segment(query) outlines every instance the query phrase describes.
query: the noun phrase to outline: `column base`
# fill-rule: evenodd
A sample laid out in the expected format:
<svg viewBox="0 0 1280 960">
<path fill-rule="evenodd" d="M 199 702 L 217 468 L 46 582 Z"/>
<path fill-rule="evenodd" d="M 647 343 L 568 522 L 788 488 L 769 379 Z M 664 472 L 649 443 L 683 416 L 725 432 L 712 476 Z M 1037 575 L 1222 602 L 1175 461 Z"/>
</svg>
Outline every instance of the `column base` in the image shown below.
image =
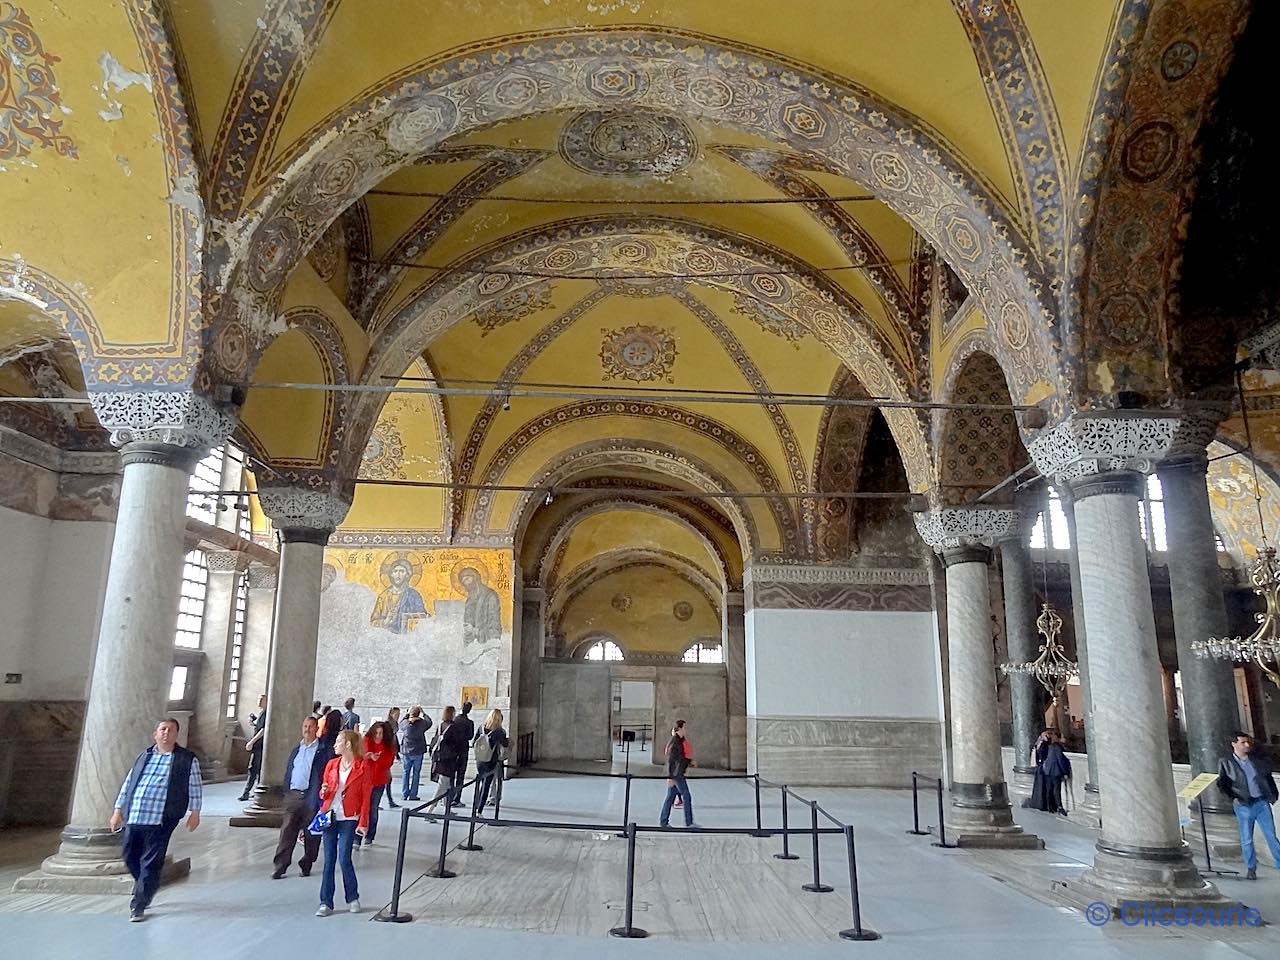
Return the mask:
<svg viewBox="0 0 1280 960">
<path fill-rule="evenodd" d="M 1238 822 L 1233 811 L 1205 808 L 1205 829 L 1208 839 L 1209 850 L 1212 857 L 1240 861 L 1242 857 Z M 1203 855 L 1203 836 L 1201 831 L 1199 807 L 1194 804 L 1189 809 L 1190 822 L 1186 830 L 1187 842 L 1193 853 Z"/>
<path fill-rule="evenodd" d="M 1035 768 L 1026 768 L 1015 765 L 1012 769 L 1013 775 L 1012 780 L 1008 786 L 1009 792 L 1013 797 L 1028 798 L 1033 794 Z"/>
<path fill-rule="evenodd" d="M 284 821 L 284 791 L 282 786 L 258 784 L 254 789 L 251 799 L 241 815 L 229 818 L 229 825 L 233 827 L 258 827 L 279 829 Z"/>
<path fill-rule="evenodd" d="M 1139 847 L 1098 841 L 1093 866 L 1078 878 L 1066 881 L 1054 888 L 1064 902 L 1082 909 L 1092 903 L 1101 902 L 1117 913 L 1125 903 L 1138 902 L 1156 907 L 1224 907 L 1231 903 L 1219 893 L 1215 886 L 1202 878 L 1195 867 L 1186 844 L 1175 847 Z"/>
<path fill-rule="evenodd" d="M 948 834 L 958 848 L 1043 849 L 1045 843 L 1037 836 L 1026 832 L 1014 822 L 1006 784 L 1001 782 L 976 784 L 952 783 L 952 804 L 947 816 Z"/>
<path fill-rule="evenodd" d="M 12 892 L 40 892 L 64 894 L 132 894 L 134 881 L 119 854 L 121 837 L 105 829 L 69 827 L 63 830 L 59 851 L 46 859 L 39 869 L 16 879 Z M 186 877 L 190 873 L 191 863 L 189 857 L 178 860 L 168 858 L 162 870 L 161 879 L 162 884 Z"/>
<path fill-rule="evenodd" d="M 1083 797 L 1079 797 L 1068 814 L 1068 820 L 1079 825 L 1094 829 L 1101 829 L 1101 817 L 1100 794 L 1097 786 L 1091 783 L 1085 783 Z"/>
</svg>

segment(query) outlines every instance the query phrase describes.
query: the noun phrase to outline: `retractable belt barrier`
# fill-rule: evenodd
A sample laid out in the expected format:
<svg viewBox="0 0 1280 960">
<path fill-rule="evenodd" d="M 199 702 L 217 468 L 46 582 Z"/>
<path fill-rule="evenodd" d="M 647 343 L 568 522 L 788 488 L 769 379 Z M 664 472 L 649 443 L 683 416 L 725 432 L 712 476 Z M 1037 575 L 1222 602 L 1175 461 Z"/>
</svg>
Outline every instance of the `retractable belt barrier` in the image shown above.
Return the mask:
<svg viewBox="0 0 1280 960">
<path fill-rule="evenodd" d="M 648 932 L 634 925 L 634 887 L 637 835 L 673 836 L 694 833 L 725 836 L 782 837 L 783 853 L 774 855 L 778 859 L 799 859 L 789 851 L 789 837 L 807 835 L 811 838 L 813 881 L 802 885 L 807 892 L 831 892 L 833 888 L 821 882 L 819 837 L 840 835 L 844 837 L 849 874 L 853 927 L 838 931 L 839 938 L 849 941 L 880 940 L 880 934 L 862 925 L 854 828 L 828 813 L 818 802 L 795 795 L 787 786 L 764 780 L 757 774 L 700 775 L 701 780 L 752 780 L 755 803 L 756 827 L 699 827 L 694 830 L 638 824 L 630 820 L 630 789 L 632 780 L 654 780 L 666 777 L 538 768 L 539 772 L 624 779 L 626 783 L 621 831 L 618 823 L 584 823 L 503 819 L 500 814 L 501 791 L 496 796 L 493 817 L 484 817 L 477 805 L 479 791 L 474 789 L 470 815 L 457 814 L 452 792 L 412 807 L 402 806 L 401 819 L 391 903 L 374 918 L 383 922 L 410 923 L 412 915 L 400 910 L 403 868 L 410 820 L 419 819 L 442 825 L 438 861 L 424 875 L 447 880 L 458 875 L 447 868 L 449 823 L 468 823 L 468 840 L 457 849 L 481 852 L 484 848 L 474 842 L 476 826 L 572 831 L 615 834 L 627 840 L 626 894 L 623 925 L 609 929 L 610 936 L 632 939 L 648 937 Z M 761 786 L 780 790 L 782 828 L 764 827 L 762 822 Z M 788 807 L 791 797 L 810 808 L 810 827 L 790 828 L 788 821 Z M 486 775 L 501 782 L 507 763 Z M 819 815 L 827 819 L 833 826 L 819 827 Z M 475 786 L 482 778 L 477 776 L 462 786 Z M 443 800 L 443 810 L 430 808 L 436 807 Z"/>
<path fill-rule="evenodd" d="M 918 784 L 920 780 L 931 781 L 935 784 L 937 805 L 938 825 L 937 823 L 938 840 L 934 842 L 933 846 L 949 849 L 954 849 L 958 845 L 947 842 L 945 822 L 944 795 L 944 786 L 942 777 L 925 776 L 913 770 L 911 774 L 912 784 L 912 800 L 913 828 L 905 832 L 910 835 L 928 836 L 932 831 L 920 829 L 918 798 Z"/>
</svg>

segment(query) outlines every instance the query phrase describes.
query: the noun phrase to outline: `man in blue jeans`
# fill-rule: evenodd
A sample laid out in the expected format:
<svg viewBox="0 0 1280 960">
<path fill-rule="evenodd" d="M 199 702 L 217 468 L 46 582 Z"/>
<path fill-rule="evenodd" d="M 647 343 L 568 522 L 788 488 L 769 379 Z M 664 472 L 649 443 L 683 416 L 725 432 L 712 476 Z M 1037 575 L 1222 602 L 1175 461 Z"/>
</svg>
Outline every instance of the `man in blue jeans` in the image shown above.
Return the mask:
<svg viewBox="0 0 1280 960">
<path fill-rule="evenodd" d="M 422 767 L 428 746 L 426 736 L 432 725 L 430 718 L 424 715 L 422 706 L 416 705 L 409 710 L 408 716 L 400 723 L 400 748 L 403 773 L 402 800 L 417 801 Z"/>
<path fill-rule="evenodd" d="M 688 767 L 692 764 L 692 749 L 686 738 L 685 721 L 677 720 L 673 728 L 671 737 L 666 747 L 667 771 L 668 777 L 667 782 L 668 790 L 660 812 L 659 823 L 661 827 L 668 827 L 671 810 L 677 795 L 683 800 L 685 828 L 697 829 L 698 825 L 694 822 L 692 799 L 686 776 Z"/>
<path fill-rule="evenodd" d="M 1255 824 L 1260 828 L 1276 866 L 1280 870 L 1280 841 L 1277 837 L 1271 805 L 1277 802 L 1279 792 L 1273 776 L 1274 771 L 1268 756 L 1256 750 L 1254 739 L 1242 732 L 1235 732 L 1232 741 L 1232 752 L 1220 761 L 1217 785 L 1227 797 L 1231 797 L 1239 826 L 1243 859 L 1247 870 L 1247 879 L 1256 879 L 1257 858 L 1253 837 Z"/>
</svg>

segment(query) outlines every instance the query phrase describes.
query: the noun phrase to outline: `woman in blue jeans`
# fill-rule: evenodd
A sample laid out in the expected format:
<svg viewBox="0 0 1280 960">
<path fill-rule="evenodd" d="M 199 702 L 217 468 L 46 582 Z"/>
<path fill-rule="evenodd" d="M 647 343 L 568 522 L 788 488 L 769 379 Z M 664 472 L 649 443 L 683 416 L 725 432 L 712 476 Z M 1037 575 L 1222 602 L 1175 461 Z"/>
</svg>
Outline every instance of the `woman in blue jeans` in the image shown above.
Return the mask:
<svg viewBox="0 0 1280 960">
<path fill-rule="evenodd" d="M 372 789 L 371 768 L 367 768 L 361 754 L 361 740 L 358 733 L 349 730 L 339 732 L 333 748 L 336 755 L 326 766 L 320 792 L 322 802 L 319 813 L 331 813 L 331 822 L 322 835 L 322 843 L 324 859 L 320 892 L 320 904 L 315 916 L 326 917 L 333 913 L 336 888 L 336 867 L 341 864 L 345 899 L 350 913 L 360 913 L 358 882 L 352 857 L 352 850 L 356 835 L 363 837 L 368 829 Z"/>
<path fill-rule="evenodd" d="M 668 827 L 671 810 L 677 795 L 683 800 L 683 805 L 686 828 L 698 829 L 698 825 L 694 822 L 692 798 L 686 777 L 688 767 L 693 765 L 692 748 L 687 739 L 684 720 L 676 720 L 671 737 L 666 746 L 667 771 L 668 777 L 667 782 L 668 790 L 660 812 L 659 821 L 661 827 Z"/>
</svg>

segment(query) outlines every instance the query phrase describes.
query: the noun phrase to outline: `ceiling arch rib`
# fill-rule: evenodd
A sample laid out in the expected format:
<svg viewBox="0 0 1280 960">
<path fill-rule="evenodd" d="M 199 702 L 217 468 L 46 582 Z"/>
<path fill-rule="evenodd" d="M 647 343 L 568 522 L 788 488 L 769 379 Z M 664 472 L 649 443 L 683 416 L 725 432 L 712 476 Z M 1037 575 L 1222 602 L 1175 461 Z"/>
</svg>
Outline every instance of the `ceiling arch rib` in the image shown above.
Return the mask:
<svg viewBox="0 0 1280 960">
<path fill-rule="evenodd" d="M 534 459 L 534 468 L 541 466 L 535 458 L 546 453 L 550 438 L 563 428 L 597 422 L 598 444 L 615 448 L 629 434 L 639 434 L 630 442 L 648 444 L 655 431 L 645 431 L 645 425 L 660 424 L 673 428 L 663 432 L 681 436 L 682 446 L 669 448 L 682 459 L 694 449 L 711 449 L 726 466 L 732 464 L 737 474 L 728 485 L 709 489 L 732 490 L 758 490 L 773 494 L 782 493 L 782 487 L 764 455 L 752 443 L 718 421 L 671 404 L 630 401 L 593 401 L 561 405 L 531 420 L 510 435 L 475 479 L 485 487 L 470 498 L 466 528 L 478 536 L 488 532 L 495 503 L 502 496 L 489 489 L 506 483 L 517 461 Z M 781 550 L 791 556 L 796 554 L 798 531 L 790 501 L 775 496 L 765 498 L 762 509 L 750 502 L 746 511 L 770 517 Z M 541 488 L 546 480 L 525 481 Z"/>
<path fill-rule="evenodd" d="M 394 375 L 436 337 L 489 304 L 538 286 L 545 280 L 516 277 L 512 273 L 564 273 L 565 268 L 635 272 L 669 265 L 668 272 L 721 273 L 727 275 L 696 282 L 764 305 L 792 329 L 811 333 L 856 373 L 872 395 L 898 400 L 909 400 L 916 389 L 884 349 L 872 325 L 864 323 L 858 304 L 836 285 L 757 241 L 672 218 L 629 218 L 615 215 L 555 223 L 516 237 L 468 259 L 459 271 L 428 281 L 378 330 L 362 380 L 375 385 Z M 885 410 L 915 491 L 926 488 L 929 476 L 929 458 L 922 421 L 914 411 L 898 408 Z M 354 435 L 367 433 L 382 398 L 368 394 L 357 399 Z M 767 271 L 781 268 L 809 273 L 802 278 L 782 277 Z M 796 475 L 801 489 L 805 481 L 802 465 Z M 799 449 L 787 451 L 790 459 L 799 459 Z M 777 424 L 781 413 L 775 408 L 769 412 Z M 795 441 L 783 438 L 784 447 Z"/>
<path fill-rule="evenodd" d="M 647 485 L 654 477 L 672 484 L 671 497 L 684 499 L 699 493 L 716 515 L 724 515 L 731 524 L 743 558 L 761 555 L 763 542 L 755 513 L 733 499 L 715 496 L 713 492 L 729 489 L 727 476 L 695 455 L 660 442 L 623 439 L 580 443 L 561 450 L 527 481 L 529 486 L 539 489 L 571 484 L 589 486 L 594 477 L 597 481 L 619 476 L 624 477 L 622 495 L 637 498 L 635 491 L 626 492 L 638 480 Z M 534 491 L 515 494 L 506 536 L 514 543 L 541 504 L 543 495 Z M 768 544 L 775 548 L 781 541 L 781 531 L 773 529 Z M 664 502 L 666 490 L 652 498 L 658 502 Z"/>
<path fill-rule="evenodd" d="M 679 112 L 706 122 L 723 124 L 825 158 L 846 175 L 862 183 L 928 237 L 959 272 L 1000 331 L 1000 357 L 1021 398 L 1055 394 L 1059 378 L 1048 325 L 1052 310 L 1041 265 L 1002 202 L 932 130 L 872 91 L 798 63 L 703 35 L 629 29 L 560 33 L 554 46 L 531 42 L 531 37 L 469 49 L 465 55 L 419 63 L 374 86 L 363 98 L 340 109 L 283 155 L 281 177 L 257 199 L 234 233 L 236 241 L 218 245 L 211 261 L 222 298 L 222 324 L 241 327 L 236 336 L 258 344 L 279 283 L 337 213 L 381 180 L 452 135 L 522 116 L 611 104 Z M 242 381 L 253 357 L 224 356 L 214 349 L 215 374 Z"/>
</svg>

